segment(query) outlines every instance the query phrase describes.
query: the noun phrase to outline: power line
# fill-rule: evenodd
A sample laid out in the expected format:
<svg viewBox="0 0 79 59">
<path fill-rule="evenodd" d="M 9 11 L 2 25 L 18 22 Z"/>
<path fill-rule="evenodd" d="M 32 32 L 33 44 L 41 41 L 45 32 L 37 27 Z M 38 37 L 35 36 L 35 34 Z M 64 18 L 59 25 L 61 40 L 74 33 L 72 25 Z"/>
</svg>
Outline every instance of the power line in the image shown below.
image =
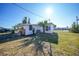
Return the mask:
<svg viewBox="0 0 79 59">
<path fill-rule="evenodd" d="M 22 7 L 15 3 L 11 3 L 14 5 L 18 7 L 27 12 L 31 13 L 31 14 L 39 17 L 45 19 L 45 18 L 33 12 Z"/>
</svg>

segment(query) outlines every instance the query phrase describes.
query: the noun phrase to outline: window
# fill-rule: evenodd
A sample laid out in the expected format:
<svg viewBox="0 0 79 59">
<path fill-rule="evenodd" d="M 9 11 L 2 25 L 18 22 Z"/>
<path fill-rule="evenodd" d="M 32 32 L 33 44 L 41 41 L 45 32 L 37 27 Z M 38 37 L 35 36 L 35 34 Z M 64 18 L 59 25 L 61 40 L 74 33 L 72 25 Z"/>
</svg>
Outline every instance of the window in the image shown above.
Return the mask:
<svg viewBox="0 0 79 59">
<path fill-rule="evenodd" d="M 32 30 L 32 25 L 29 25 L 29 30 Z"/>
<path fill-rule="evenodd" d="M 46 31 L 50 30 L 50 26 L 46 26 Z"/>
</svg>

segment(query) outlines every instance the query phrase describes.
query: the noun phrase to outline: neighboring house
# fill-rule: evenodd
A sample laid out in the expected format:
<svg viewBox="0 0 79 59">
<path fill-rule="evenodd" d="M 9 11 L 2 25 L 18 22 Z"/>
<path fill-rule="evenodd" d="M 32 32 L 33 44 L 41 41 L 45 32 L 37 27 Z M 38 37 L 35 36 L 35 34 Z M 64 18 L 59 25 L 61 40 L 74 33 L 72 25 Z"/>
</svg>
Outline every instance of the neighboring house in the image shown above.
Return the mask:
<svg viewBox="0 0 79 59">
<path fill-rule="evenodd" d="M 21 23 L 15 26 L 16 31 L 14 31 L 20 35 L 27 35 L 36 34 L 38 32 L 43 32 L 43 27 L 37 24 L 23 23 L 25 24 Z M 54 26 L 50 23 L 48 23 L 45 27 L 45 33 L 52 33 L 54 28 Z M 26 19 L 26 21 L 27 21 L 27 20 Z"/>
</svg>

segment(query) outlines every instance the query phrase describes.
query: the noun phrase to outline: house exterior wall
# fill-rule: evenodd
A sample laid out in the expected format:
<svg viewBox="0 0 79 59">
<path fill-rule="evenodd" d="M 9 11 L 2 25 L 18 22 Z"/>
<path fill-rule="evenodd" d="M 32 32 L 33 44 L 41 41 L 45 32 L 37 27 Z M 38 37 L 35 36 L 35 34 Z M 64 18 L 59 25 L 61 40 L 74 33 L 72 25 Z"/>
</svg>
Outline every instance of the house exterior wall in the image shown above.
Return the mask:
<svg viewBox="0 0 79 59">
<path fill-rule="evenodd" d="M 52 24 L 51 27 L 50 33 L 52 33 L 54 30 L 54 26 Z"/>
<path fill-rule="evenodd" d="M 40 32 L 43 32 L 43 28 L 40 26 L 33 26 L 34 30 L 35 28 L 35 32 L 36 34 L 37 30 L 40 30 Z"/>
<path fill-rule="evenodd" d="M 29 25 L 25 25 L 27 26 L 24 26 L 25 31 L 25 35 L 29 35 L 33 34 L 32 30 L 29 30 Z"/>
<path fill-rule="evenodd" d="M 50 30 L 46 31 L 45 29 L 45 33 L 52 33 L 54 29 L 55 28 L 51 25 L 49 26 L 50 28 Z"/>
<path fill-rule="evenodd" d="M 34 33 L 38 32 L 36 31 L 39 30 L 41 31 L 39 32 L 43 32 L 43 27 L 41 26 L 36 25 L 32 25 L 32 30 L 29 30 L 29 25 L 24 26 L 23 27 L 25 30 L 25 35 L 29 35 L 33 34 L 33 30 L 34 28 Z M 52 33 L 54 29 L 53 25 L 50 25 L 50 30 L 46 31 L 45 29 L 45 33 Z"/>
</svg>

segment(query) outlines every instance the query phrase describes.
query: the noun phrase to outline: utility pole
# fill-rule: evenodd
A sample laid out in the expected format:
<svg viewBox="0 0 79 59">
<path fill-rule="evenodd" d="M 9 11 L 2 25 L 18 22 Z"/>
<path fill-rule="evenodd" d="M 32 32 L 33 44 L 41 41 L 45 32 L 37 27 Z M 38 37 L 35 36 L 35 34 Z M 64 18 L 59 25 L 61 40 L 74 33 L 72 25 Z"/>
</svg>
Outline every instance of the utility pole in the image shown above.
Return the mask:
<svg viewBox="0 0 79 59">
<path fill-rule="evenodd" d="M 79 22 L 78 16 L 76 16 L 76 21 L 78 26 L 78 20 Z"/>
<path fill-rule="evenodd" d="M 78 28 L 78 23 L 79 19 L 77 15 L 76 17 L 77 27 L 78 30 L 79 26 Z"/>
<path fill-rule="evenodd" d="M 48 20 L 50 24 L 50 17 Z"/>
<path fill-rule="evenodd" d="M 30 24 L 30 18 L 28 18 L 28 24 Z"/>
</svg>

